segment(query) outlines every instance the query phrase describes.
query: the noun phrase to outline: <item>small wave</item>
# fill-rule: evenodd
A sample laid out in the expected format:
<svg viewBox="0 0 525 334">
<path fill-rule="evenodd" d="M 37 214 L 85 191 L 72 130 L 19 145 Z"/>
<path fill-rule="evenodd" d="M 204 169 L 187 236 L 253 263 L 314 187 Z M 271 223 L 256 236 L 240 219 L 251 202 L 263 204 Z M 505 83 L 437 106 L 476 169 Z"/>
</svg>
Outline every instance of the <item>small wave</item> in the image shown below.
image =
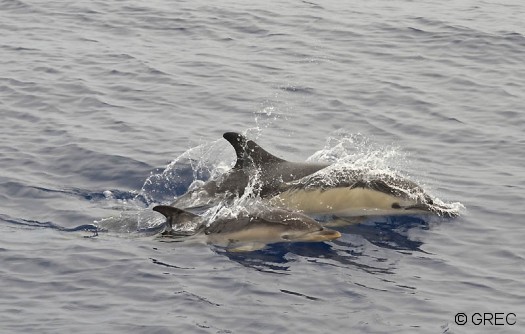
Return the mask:
<svg viewBox="0 0 525 334">
<path fill-rule="evenodd" d="M 94 221 L 94 225 L 99 229 L 109 233 L 131 235 L 144 236 L 158 234 L 164 229 L 165 219 L 149 209 L 131 210 L 121 212 L 116 215 L 103 218 Z"/>
<path fill-rule="evenodd" d="M 54 189 L 42 187 L 34 186 L 28 187 L 34 189 L 48 193 L 55 193 L 64 194 L 81 198 L 90 201 L 101 201 L 111 199 L 122 201 L 134 200 L 138 198 L 137 193 L 133 191 L 124 191 L 116 189 L 100 191 L 91 191 L 86 189 L 76 188 L 72 188 Z"/>
<path fill-rule="evenodd" d="M 19 0 L 8 0 L 6 1 L 2 1 L 0 4 L 0 9 L 5 10 L 17 10 L 24 9 L 26 10 L 31 7 L 30 6 L 24 2 Z"/>
<path fill-rule="evenodd" d="M 12 218 L 6 215 L 0 215 L 0 219 L 7 223 L 30 228 L 45 228 L 52 229 L 65 232 L 80 232 L 84 231 L 87 232 L 91 232 L 94 234 L 91 236 L 96 236 L 100 230 L 98 227 L 92 224 L 85 224 L 77 226 L 71 228 L 67 228 L 50 222 L 43 222 L 35 220 L 31 220 L 19 218 Z"/>
</svg>

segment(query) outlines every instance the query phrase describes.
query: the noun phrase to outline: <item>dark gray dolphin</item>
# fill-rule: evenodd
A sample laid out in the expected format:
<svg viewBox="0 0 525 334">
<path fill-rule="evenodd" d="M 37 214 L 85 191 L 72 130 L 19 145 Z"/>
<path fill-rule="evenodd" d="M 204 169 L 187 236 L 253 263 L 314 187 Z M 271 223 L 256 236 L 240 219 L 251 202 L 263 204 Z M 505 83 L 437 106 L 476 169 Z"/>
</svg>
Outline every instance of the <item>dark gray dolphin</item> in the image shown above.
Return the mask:
<svg viewBox="0 0 525 334">
<path fill-rule="evenodd" d="M 227 132 L 223 136 L 234 148 L 237 159 L 234 167 L 216 180 L 209 181 L 199 188 L 189 192 L 175 200 L 173 206 L 186 207 L 215 204 L 223 200 L 230 200 L 235 197 L 243 195 L 248 188 L 254 195 L 269 200 L 272 205 L 283 208 L 300 211 L 310 214 L 332 214 L 342 216 L 396 215 L 432 213 L 445 216 L 454 216 L 458 213 L 446 207 L 439 205 L 414 182 L 398 176 L 385 174 L 373 174 L 369 171 L 320 163 L 292 162 L 281 159 L 269 153 L 254 142 L 237 133 Z"/>
<path fill-rule="evenodd" d="M 161 206 L 153 207 L 153 210 L 162 213 L 166 218 L 166 227 L 162 235 L 167 236 L 173 235 L 173 225 L 195 222 L 199 226 L 195 233 L 195 237 L 204 237 L 207 243 L 226 247 L 231 251 L 251 251 L 263 248 L 268 244 L 280 242 L 319 242 L 333 240 L 338 238 L 342 235 L 337 231 L 325 228 L 314 220 L 303 214 L 280 209 L 272 209 L 256 210 L 250 213 L 242 213 L 235 217 L 229 218 L 220 218 L 207 225 L 204 218 L 189 212 L 170 206 Z"/>
</svg>

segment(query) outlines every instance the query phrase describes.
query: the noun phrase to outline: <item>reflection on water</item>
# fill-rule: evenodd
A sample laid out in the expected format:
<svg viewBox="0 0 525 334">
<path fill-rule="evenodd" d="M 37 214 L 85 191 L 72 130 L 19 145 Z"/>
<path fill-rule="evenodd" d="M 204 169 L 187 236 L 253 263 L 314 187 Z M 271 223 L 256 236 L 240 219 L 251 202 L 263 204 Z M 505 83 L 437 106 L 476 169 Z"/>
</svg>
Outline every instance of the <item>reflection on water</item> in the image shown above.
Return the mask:
<svg viewBox="0 0 525 334">
<path fill-rule="evenodd" d="M 376 267 L 368 261 L 364 264 L 360 257 L 370 257 L 369 250 L 373 248 L 388 249 L 413 252 L 425 252 L 420 249 L 424 242 L 409 239 L 408 232 L 412 229 L 429 229 L 429 222 L 422 217 L 404 216 L 396 216 L 394 217 L 377 217 L 363 223 L 344 226 L 336 228 L 344 236 L 332 242 L 316 243 L 280 243 L 272 244 L 261 250 L 250 252 L 229 252 L 222 248 L 214 247 L 217 252 L 242 265 L 261 271 L 276 273 L 286 273 L 290 266 L 290 262 L 296 261 L 293 254 L 312 262 L 321 262 L 333 265 L 350 266 L 355 267 L 369 273 L 390 273 L 391 268 L 385 268 L 384 263 L 385 259 L 375 257 Z M 371 246 L 367 247 L 368 242 Z"/>
<path fill-rule="evenodd" d="M 423 242 L 411 240 L 408 236 L 408 230 L 413 228 L 428 229 L 428 223 L 423 217 L 407 216 L 394 216 L 390 217 L 377 217 L 373 218 L 371 223 L 355 224 L 349 225 L 340 229 L 340 233 L 359 235 L 372 244 L 379 247 L 397 250 L 419 251 Z"/>
<path fill-rule="evenodd" d="M 443 219 L 430 216 L 401 216 L 342 219 L 330 217 L 316 217 L 321 223 L 341 232 L 342 237 L 332 242 L 307 243 L 303 242 L 291 243 L 287 242 L 271 244 L 260 250 L 249 252 L 232 252 L 225 248 L 210 245 L 215 252 L 246 267 L 265 272 L 288 274 L 292 263 L 299 261 L 317 262 L 333 266 L 353 267 L 369 273 L 390 273 L 392 269 L 388 264 L 387 256 L 381 257 L 381 250 L 391 250 L 413 252 L 421 252 L 422 242 L 409 238 L 409 230 L 414 229 L 428 229 L 430 220 Z M 157 203 L 171 202 L 175 196 L 183 195 L 195 182 L 201 182 L 228 169 L 229 164 L 224 162 L 224 157 L 212 157 L 205 153 L 201 163 L 191 157 L 190 153 L 202 153 L 202 146 L 189 150 L 171 163 L 163 170 L 154 170 L 146 180 L 140 192 L 108 190 L 102 192 L 78 189 L 54 190 L 87 200 L 105 203 L 112 210 L 119 210 L 118 214 L 102 218 L 93 224 L 84 224 L 71 228 L 65 228 L 53 223 L 24 220 L 13 220 L 8 217 L 2 219 L 7 222 L 34 227 L 51 228 L 66 232 L 88 231 L 92 233 L 91 237 L 96 237 L 98 232 L 108 232 L 114 234 L 124 234 L 135 237 L 148 237 L 160 233 L 164 228 L 164 218 L 152 212 L 150 208 Z M 174 247 L 185 247 L 191 244 L 205 244 L 204 239 L 189 235 L 181 235 L 175 238 L 155 238 L 158 242 L 169 243 Z M 154 264 L 177 268 L 177 266 L 152 259 Z M 216 146 L 218 142 L 214 142 L 212 146 Z"/>
</svg>

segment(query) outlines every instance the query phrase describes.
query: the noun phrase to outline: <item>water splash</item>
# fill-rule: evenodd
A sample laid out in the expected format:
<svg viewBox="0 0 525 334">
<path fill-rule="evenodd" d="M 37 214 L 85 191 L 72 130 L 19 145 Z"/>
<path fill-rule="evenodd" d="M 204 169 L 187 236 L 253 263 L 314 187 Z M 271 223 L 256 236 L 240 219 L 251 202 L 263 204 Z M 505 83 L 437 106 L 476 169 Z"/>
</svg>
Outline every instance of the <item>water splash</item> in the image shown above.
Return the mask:
<svg viewBox="0 0 525 334">
<path fill-rule="evenodd" d="M 258 138 L 261 135 L 263 130 L 272 126 L 277 122 L 283 120 L 288 120 L 286 114 L 282 112 L 270 101 L 266 101 L 261 108 L 261 109 L 255 112 L 254 113 L 255 128 L 252 130 L 258 135 L 254 138 Z"/>
<path fill-rule="evenodd" d="M 409 158 L 409 154 L 396 145 L 380 145 L 360 133 L 354 134 L 342 130 L 337 132 L 332 136 L 328 137 L 324 148 L 311 155 L 306 161 L 313 162 L 328 162 L 332 164 L 328 167 L 310 176 L 312 187 L 317 181 L 326 184 L 339 182 L 350 171 L 355 170 L 364 173 L 364 180 L 377 178 L 397 180 L 407 179 L 416 182 L 420 187 L 409 189 L 393 186 L 398 191 L 416 199 L 423 199 L 426 194 L 430 195 L 435 205 L 437 214 L 445 216 L 457 216 L 465 211 L 465 206 L 458 202 L 445 202 L 432 194 L 432 190 L 425 181 L 414 177 L 411 172 L 415 170 L 414 164 Z"/>
<path fill-rule="evenodd" d="M 392 145 L 381 146 L 369 138 L 359 133 L 354 134 L 343 131 L 337 131 L 334 135 L 327 138 L 325 147 L 311 155 L 306 161 L 309 162 L 326 162 L 338 165 L 348 166 L 357 169 L 367 169 L 371 171 L 377 170 L 379 172 L 388 172 L 394 169 L 399 170 L 405 169 L 408 162 L 407 157 L 407 153 L 403 152 L 398 146 Z"/>
<path fill-rule="evenodd" d="M 205 212 L 203 216 L 204 216 L 208 225 L 220 218 L 235 218 L 243 214 L 247 214 L 256 210 L 261 210 L 267 207 L 267 204 L 261 200 L 260 194 L 262 189 L 262 186 L 260 182 L 260 170 L 254 168 L 253 174 L 246 187 L 242 195 L 233 197 L 233 200 L 222 200 L 216 205 Z"/>
<path fill-rule="evenodd" d="M 151 212 L 150 208 L 157 203 L 169 203 L 189 191 L 201 188 L 206 180 L 217 180 L 233 166 L 234 156 L 230 146 L 222 138 L 189 149 L 169 163 L 164 170 L 153 173 L 147 178 L 139 192 L 131 200 L 117 201 L 109 190 L 103 193 L 106 199 L 122 209 L 119 214 L 95 222 L 100 228 L 116 232 L 130 233 L 155 229 L 164 224 L 164 218 L 156 213 Z M 316 181 L 325 184 L 340 183 L 342 178 L 349 177 L 349 173 L 356 170 L 363 174 L 365 179 L 382 178 L 400 179 L 405 178 L 411 179 L 408 171 L 411 165 L 406 153 L 394 145 L 380 145 L 360 133 L 355 134 L 340 131 L 327 138 L 325 147 L 308 157 L 307 162 L 329 162 L 330 166 L 308 177 L 307 184 L 314 185 Z M 174 227 L 176 232 L 187 233 L 194 231 L 202 224 L 208 225 L 220 218 L 234 218 L 249 211 L 268 209 L 269 204 L 261 199 L 260 171 L 255 169 L 243 194 L 232 198 L 214 198 L 213 203 L 200 204 L 202 219 L 197 222 L 191 222 Z M 434 203 L 445 210 L 444 214 L 456 215 L 465 207 L 460 203 L 447 203 L 433 196 Z M 199 193 L 195 192 L 196 196 L 191 197 L 181 207 L 192 207 L 198 205 L 200 198 Z M 425 195 L 421 192 L 409 192 L 400 186 L 399 191 L 418 198 Z M 249 133 L 262 132 L 261 127 L 244 130 L 246 136 L 253 138 Z M 273 108 L 263 110 L 272 116 Z"/>
<path fill-rule="evenodd" d="M 197 187 L 209 179 L 215 179 L 231 167 L 232 162 L 233 152 L 221 138 L 211 142 L 207 142 L 189 149 L 177 157 L 166 166 L 164 170 L 151 173 L 144 183 L 138 195 L 144 197 L 148 204 L 172 201 L 175 198 L 185 193 L 188 189 Z"/>
<path fill-rule="evenodd" d="M 116 233 L 133 233 L 154 230 L 164 225 L 165 219 L 159 214 L 151 211 L 152 207 L 160 203 L 171 203 L 175 199 L 191 190 L 198 189 L 208 180 L 215 180 L 231 168 L 234 158 L 233 150 L 222 138 L 211 142 L 207 142 L 189 149 L 174 159 L 162 170 L 154 171 L 145 181 L 140 191 L 131 199 L 119 200 L 113 196 L 113 192 L 108 190 L 103 193 L 108 207 L 121 211 L 117 214 L 93 222 L 101 229 Z M 203 212 L 203 220 L 210 221 L 220 216 L 227 216 L 228 208 L 222 202 Z M 199 221 L 175 226 L 174 231 L 182 234 L 196 230 L 200 225 Z M 191 199 L 184 207 L 192 207 Z M 233 207 L 235 212 L 242 206 L 238 205 Z"/>
</svg>

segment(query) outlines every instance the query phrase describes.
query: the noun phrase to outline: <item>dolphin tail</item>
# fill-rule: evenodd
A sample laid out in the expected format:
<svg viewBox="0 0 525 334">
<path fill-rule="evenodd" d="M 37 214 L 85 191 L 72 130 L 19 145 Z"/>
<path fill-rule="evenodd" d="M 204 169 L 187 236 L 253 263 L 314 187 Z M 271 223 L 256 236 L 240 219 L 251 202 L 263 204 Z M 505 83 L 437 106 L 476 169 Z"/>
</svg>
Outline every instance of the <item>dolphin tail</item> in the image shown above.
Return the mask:
<svg viewBox="0 0 525 334">
<path fill-rule="evenodd" d="M 234 148 L 237 158 L 234 168 L 237 169 L 241 169 L 252 164 L 258 167 L 264 164 L 274 162 L 283 162 L 286 161 L 273 155 L 266 151 L 253 141 L 249 140 L 242 134 L 234 132 L 227 132 L 222 135 Z"/>
<path fill-rule="evenodd" d="M 183 223 L 187 221 L 190 221 L 194 219 L 200 217 L 192 213 L 175 207 L 163 205 L 153 207 L 153 210 L 162 214 L 166 217 L 166 227 L 162 235 L 173 235 L 173 223 Z"/>
</svg>

